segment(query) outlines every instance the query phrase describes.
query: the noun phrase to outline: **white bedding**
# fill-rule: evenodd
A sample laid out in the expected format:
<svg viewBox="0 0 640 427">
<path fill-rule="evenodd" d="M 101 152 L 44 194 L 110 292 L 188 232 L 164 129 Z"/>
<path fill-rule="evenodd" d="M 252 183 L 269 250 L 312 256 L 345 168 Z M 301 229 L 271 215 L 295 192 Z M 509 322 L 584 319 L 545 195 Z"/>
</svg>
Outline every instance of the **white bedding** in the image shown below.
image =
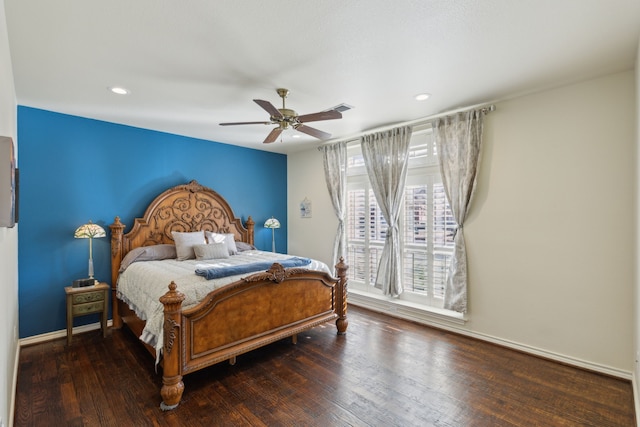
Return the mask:
<svg viewBox="0 0 640 427">
<path fill-rule="evenodd" d="M 117 297 L 126 303 L 146 324 L 140 339 L 156 349 L 156 355 L 160 356 L 163 343 L 162 325 L 164 320 L 163 307 L 158 299 L 168 291 L 169 282 L 174 281 L 177 285 L 177 290 L 183 293 L 186 297 L 182 305 L 183 309 L 196 305 L 203 297 L 213 290 L 256 273 L 247 273 L 214 280 L 208 280 L 195 274 L 195 270 L 234 265 L 239 265 L 263 261 L 276 261 L 290 258 L 294 256 L 255 250 L 248 250 L 224 259 L 214 260 L 192 260 L 180 261 L 173 259 L 154 261 L 135 262 L 120 274 L 117 285 Z M 317 270 L 333 274 L 327 265 L 319 261 L 312 260 L 311 264 L 304 267 L 313 270 Z"/>
</svg>

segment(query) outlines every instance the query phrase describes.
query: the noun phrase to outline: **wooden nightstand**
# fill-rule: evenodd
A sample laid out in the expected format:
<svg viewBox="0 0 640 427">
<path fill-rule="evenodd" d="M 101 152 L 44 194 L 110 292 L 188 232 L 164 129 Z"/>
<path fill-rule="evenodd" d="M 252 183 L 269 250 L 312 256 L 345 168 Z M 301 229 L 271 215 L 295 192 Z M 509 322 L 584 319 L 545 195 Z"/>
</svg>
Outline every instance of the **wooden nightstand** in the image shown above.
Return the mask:
<svg viewBox="0 0 640 427">
<path fill-rule="evenodd" d="M 67 345 L 71 344 L 72 337 L 73 321 L 74 317 L 96 313 L 102 313 L 101 320 L 101 328 L 103 333 L 103 337 L 106 337 L 108 310 L 108 302 L 110 287 L 107 283 L 100 283 L 93 286 L 72 288 L 72 286 L 65 287 L 67 311 Z"/>
</svg>

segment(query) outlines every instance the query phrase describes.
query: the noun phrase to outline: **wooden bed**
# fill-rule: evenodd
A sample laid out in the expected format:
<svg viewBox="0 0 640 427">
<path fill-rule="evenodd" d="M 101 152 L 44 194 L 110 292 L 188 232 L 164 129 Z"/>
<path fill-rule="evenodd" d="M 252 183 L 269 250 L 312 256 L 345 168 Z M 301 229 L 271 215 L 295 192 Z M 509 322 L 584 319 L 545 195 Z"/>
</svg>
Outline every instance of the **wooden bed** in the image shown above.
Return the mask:
<svg viewBox="0 0 640 427">
<path fill-rule="evenodd" d="M 164 306 L 163 344 L 161 364 L 163 377 L 161 409 L 174 409 L 179 404 L 184 390 L 182 376 L 225 360 L 235 363 L 236 356 L 286 337 L 296 337 L 297 333 L 335 319 L 338 334 L 344 334 L 347 328 L 346 275 L 347 267 L 341 259 L 336 268 L 336 278 L 322 272 L 298 268 L 286 269 L 275 262 L 268 271 L 260 272 L 213 291 L 194 307 L 182 309 L 181 305 L 185 297 L 173 282 L 167 283 L 168 291 L 159 300 Z M 145 324 L 126 304 L 117 298 L 116 288 L 121 262 L 127 253 L 137 247 L 173 243 L 171 231 L 184 232 L 206 230 L 221 233 L 233 233 L 237 241 L 254 244 L 254 221 L 248 216 L 245 227 L 234 215 L 228 203 L 214 191 L 193 181 L 168 189 L 153 200 L 142 218 L 136 218 L 130 232 L 124 233 L 125 226 L 117 216 L 111 227 L 113 314 L 113 327 L 120 328 L 124 322 L 139 337 Z M 144 344 L 155 357 L 156 350 Z M 246 316 L 249 312 L 252 320 L 248 323 Z"/>
</svg>

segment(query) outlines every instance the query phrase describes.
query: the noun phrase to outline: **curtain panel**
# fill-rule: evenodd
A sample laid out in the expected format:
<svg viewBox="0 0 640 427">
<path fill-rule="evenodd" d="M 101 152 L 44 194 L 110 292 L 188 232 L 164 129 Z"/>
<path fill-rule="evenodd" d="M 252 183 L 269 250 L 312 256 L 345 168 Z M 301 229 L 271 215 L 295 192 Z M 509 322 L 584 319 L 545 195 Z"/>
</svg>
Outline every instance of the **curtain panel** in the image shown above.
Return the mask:
<svg viewBox="0 0 640 427">
<path fill-rule="evenodd" d="M 346 233 L 345 229 L 346 193 L 346 175 L 347 153 L 346 142 L 337 142 L 339 143 L 318 147 L 323 155 L 324 172 L 327 187 L 338 222 L 338 227 L 334 241 L 332 257 L 332 267 L 336 265 L 342 256 L 346 260 Z"/>
<path fill-rule="evenodd" d="M 454 238 L 454 250 L 446 279 L 444 308 L 463 313 L 467 313 L 467 265 L 466 248 L 463 230 L 464 225 L 475 190 L 478 173 L 482 142 L 484 110 L 473 110 L 438 119 L 434 123 L 436 145 L 444 189 L 457 226 Z"/>
<path fill-rule="evenodd" d="M 409 149 L 412 132 L 412 126 L 404 126 L 381 132 L 363 136 L 361 140 L 361 147 L 368 176 L 375 196 L 388 227 L 375 282 L 376 287 L 382 289 L 383 294 L 397 297 L 403 292 L 402 279 L 402 258 L 398 223 L 403 199 L 408 166 Z"/>
</svg>

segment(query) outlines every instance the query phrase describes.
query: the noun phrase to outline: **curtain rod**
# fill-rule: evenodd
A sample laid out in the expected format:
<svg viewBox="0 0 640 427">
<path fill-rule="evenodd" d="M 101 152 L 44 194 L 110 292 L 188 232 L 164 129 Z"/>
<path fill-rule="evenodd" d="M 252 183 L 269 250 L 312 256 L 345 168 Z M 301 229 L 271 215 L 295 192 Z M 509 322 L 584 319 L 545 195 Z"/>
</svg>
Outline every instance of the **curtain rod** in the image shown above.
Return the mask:
<svg viewBox="0 0 640 427">
<path fill-rule="evenodd" d="M 473 106 L 458 109 L 436 114 L 422 118 L 390 125 L 361 132 L 345 138 L 342 138 L 330 141 L 320 145 L 321 146 L 343 141 L 348 143 L 357 140 L 367 134 L 380 132 L 392 129 L 401 126 L 405 126 L 409 125 L 413 126 L 418 125 L 424 125 L 429 124 L 439 118 L 465 111 L 479 109 L 485 114 L 487 114 L 496 110 L 495 104 L 478 104 Z"/>
</svg>

